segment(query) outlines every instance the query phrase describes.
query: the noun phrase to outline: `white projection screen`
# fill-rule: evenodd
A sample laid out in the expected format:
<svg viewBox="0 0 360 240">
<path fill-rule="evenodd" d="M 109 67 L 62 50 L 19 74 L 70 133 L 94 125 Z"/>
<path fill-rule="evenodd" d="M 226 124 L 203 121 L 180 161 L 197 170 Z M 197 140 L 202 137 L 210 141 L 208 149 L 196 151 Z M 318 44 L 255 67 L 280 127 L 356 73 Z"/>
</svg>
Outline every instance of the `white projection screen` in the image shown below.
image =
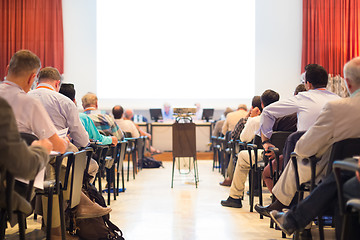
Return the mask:
<svg viewBox="0 0 360 240">
<path fill-rule="evenodd" d="M 167 102 L 177 105 L 187 105 L 199 102 L 205 107 L 223 107 L 218 104 L 224 102 L 224 107 L 229 106 L 231 102 L 237 106 L 240 99 L 250 99 L 254 96 L 255 82 L 255 1 L 243 0 L 97 0 L 97 94 L 101 100 L 118 104 L 133 105 L 130 103 L 138 103 L 144 108 L 152 107 Z"/>
</svg>

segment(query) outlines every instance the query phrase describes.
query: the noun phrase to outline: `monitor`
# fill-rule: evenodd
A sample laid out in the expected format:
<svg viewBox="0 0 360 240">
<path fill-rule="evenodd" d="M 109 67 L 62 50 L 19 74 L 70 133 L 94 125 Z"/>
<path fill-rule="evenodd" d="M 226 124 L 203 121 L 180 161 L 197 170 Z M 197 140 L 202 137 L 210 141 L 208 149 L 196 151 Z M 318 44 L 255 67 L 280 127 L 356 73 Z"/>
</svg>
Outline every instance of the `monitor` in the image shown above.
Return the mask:
<svg viewBox="0 0 360 240">
<path fill-rule="evenodd" d="M 150 113 L 151 119 L 155 121 L 156 123 L 158 120 L 162 120 L 163 119 L 162 112 L 161 108 L 153 108 L 155 109 L 150 109 Z"/>
<path fill-rule="evenodd" d="M 208 123 L 210 119 L 212 119 L 214 113 L 214 109 L 213 108 L 211 109 L 203 109 L 202 118 L 202 120 L 206 120 Z"/>
</svg>

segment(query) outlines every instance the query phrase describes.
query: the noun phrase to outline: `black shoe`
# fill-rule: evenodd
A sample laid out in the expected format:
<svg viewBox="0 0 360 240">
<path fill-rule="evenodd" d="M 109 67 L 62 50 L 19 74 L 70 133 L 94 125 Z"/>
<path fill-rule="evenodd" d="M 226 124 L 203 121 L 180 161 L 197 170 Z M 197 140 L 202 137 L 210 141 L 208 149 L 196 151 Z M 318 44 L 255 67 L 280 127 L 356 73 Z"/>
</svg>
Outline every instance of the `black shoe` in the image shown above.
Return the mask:
<svg viewBox="0 0 360 240">
<path fill-rule="evenodd" d="M 289 222 L 288 222 L 286 213 L 277 211 L 278 210 L 274 210 L 270 212 L 270 216 L 283 232 L 284 232 L 288 235 L 291 235 L 296 230 L 294 227 L 293 228 Z"/>
<path fill-rule="evenodd" d="M 268 217 L 270 217 L 270 212 L 273 210 L 268 207 L 271 205 L 266 206 L 262 206 L 258 204 L 256 204 L 255 207 L 254 207 L 257 212 L 262 215 Z"/>
<path fill-rule="evenodd" d="M 242 204 L 241 199 L 235 199 L 229 196 L 227 200 L 223 200 L 221 201 L 221 205 L 226 207 L 241 208 L 242 208 Z"/>
</svg>

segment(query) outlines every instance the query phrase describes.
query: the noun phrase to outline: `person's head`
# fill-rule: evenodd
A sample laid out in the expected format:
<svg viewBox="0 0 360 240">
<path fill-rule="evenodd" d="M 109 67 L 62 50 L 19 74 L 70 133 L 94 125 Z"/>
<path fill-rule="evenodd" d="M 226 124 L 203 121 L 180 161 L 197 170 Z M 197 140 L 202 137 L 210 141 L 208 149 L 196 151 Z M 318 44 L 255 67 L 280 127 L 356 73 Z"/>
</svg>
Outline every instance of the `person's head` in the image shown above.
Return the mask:
<svg viewBox="0 0 360 240">
<path fill-rule="evenodd" d="M 170 112 L 170 109 L 171 107 L 169 103 L 165 103 L 164 105 L 164 109 L 165 113 L 169 114 L 168 113 Z"/>
<path fill-rule="evenodd" d="M 59 92 L 62 80 L 62 79 L 61 75 L 57 69 L 53 67 L 46 67 L 42 69 L 41 69 L 38 75 L 38 83 L 46 83 L 52 85 L 55 89 L 57 92 L 58 90 Z"/>
<path fill-rule="evenodd" d="M 264 92 L 261 96 L 261 100 L 263 108 L 264 108 L 272 103 L 273 103 L 279 100 L 279 98 L 280 98 L 278 93 L 272 90 L 269 89 L 265 91 Z"/>
<path fill-rule="evenodd" d="M 84 109 L 91 107 L 93 107 L 97 109 L 98 107 L 98 99 L 96 95 L 96 94 L 90 92 L 86 94 L 82 97 L 82 105 Z"/>
<path fill-rule="evenodd" d="M 229 107 L 227 107 L 224 112 L 224 116 L 226 117 L 228 113 L 233 112 L 233 111 L 234 110 Z"/>
<path fill-rule="evenodd" d="M 247 107 L 246 104 L 240 104 L 237 109 L 238 110 L 242 110 L 247 111 Z"/>
<path fill-rule="evenodd" d="M 16 83 L 26 92 L 30 91 L 32 85 L 36 78 L 38 72 L 41 67 L 41 62 L 39 58 L 35 54 L 28 50 L 19 50 L 13 55 L 7 68 L 7 75 L 6 79 Z"/>
<path fill-rule="evenodd" d="M 344 69 L 344 75 L 347 87 L 350 94 L 354 93 L 356 90 L 360 88 L 360 57 L 355 57 L 357 58 L 354 58 L 345 64 Z"/>
<path fill-rule="evenodd" d="M 124 114 L 124 118 L 130 120 L 132 119 L 133 115 L 133 110 L 131 109 L 127 109 Z"/>
<path fill-rule="evenodd" d="M 296 88 L 294 92 L 294 95 L 296 95 L 300 92 L 306 91 L 306 88 L 304 84 L 299 84 Z"/>
<path fill-rule="evenodd" d="M 124 110 L 122 106 L 118 105 L 117 105 L 113 107 L 112 112 L 115 119 L 121 119 L 124 112 Z"/>
<path fill-rule="evenodd" d="M 59 92 L 60 93 L 64 95 L 70 99 L 75 102 L 75 98 L 76 92 L 74 86 L 74 84 L 70 83 L 62 83 Z"/>
<path fill-rule="evenodd" d="M 311 64 L 306 68 L 305 77 L 305 85 L 308 91 L 310 89 L 322 88 L 326 87 L 328 82 L 328 74 L 326 70 L 321 66 L 316 64 Z"/>
<path fill-rule="evenodd" d="M 262 111 L 262 107 L 261 100 L 260 96 L 254 96 L 252 100 L 252 109 L 255 109 L 257 107 L 260 111 L 261 113 Z"/>
</svg>

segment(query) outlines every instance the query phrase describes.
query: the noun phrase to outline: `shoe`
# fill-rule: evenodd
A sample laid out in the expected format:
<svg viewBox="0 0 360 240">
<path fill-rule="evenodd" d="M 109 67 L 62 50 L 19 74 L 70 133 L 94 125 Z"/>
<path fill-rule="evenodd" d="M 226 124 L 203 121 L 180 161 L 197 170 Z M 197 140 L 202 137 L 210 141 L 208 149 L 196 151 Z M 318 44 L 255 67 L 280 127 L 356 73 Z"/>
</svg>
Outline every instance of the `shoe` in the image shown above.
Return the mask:
<svg viewBox="0 0 360 240">
<path fill-rule="evenodd" d="M 229 178 L 225 178 L 224 181 L 219 183 L 221 186 L 231 186 L 232 180 Z"/>
<path fill-rule="evenodd" d="M 242 204 L 241 199 L 235 199 L 229 196 L 227 200 L 223 200 L 221 201 L 221 205 L 226 207 L 241 208 L 242 208 Z"/>
<path fill-rule="evenodd" d="M 278 210 L 274 210 L 270 212 L 270 216 L 283 232 L 284 232 L 288 235 L 290 235 L 295 232 L 296 229 L 292 227 L 291 227 L 286 218 L 287 214 L 287 213 L 276 211 Z"/>
<path fill-rule="evenodd" d="M 270 209 L 270 207 L 271 205 L 266 206 L 262 206 L 258 204 L 256 204 L 255 207 L 254 207 L 257 212 L 262 215 L 268 217 L 270 217 L 270 212 L 274 209 Z"/>
</svg>

